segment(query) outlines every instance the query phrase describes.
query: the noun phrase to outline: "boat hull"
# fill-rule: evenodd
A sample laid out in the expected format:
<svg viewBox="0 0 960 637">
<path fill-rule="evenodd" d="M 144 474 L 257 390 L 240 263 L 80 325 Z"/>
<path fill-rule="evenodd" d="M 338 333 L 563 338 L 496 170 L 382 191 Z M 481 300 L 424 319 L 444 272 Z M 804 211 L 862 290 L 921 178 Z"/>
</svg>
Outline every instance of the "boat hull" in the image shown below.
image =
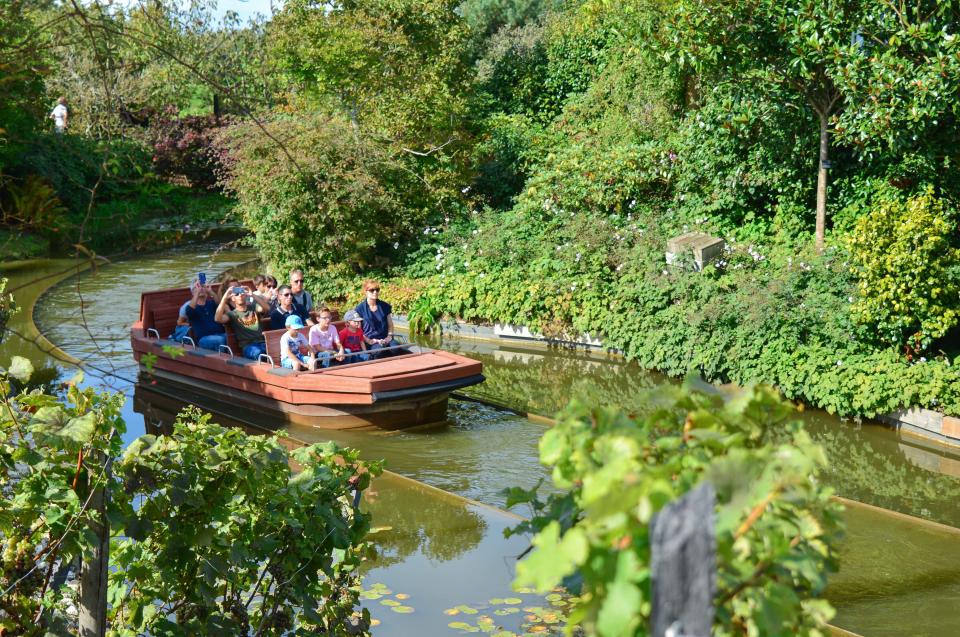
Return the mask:
<svg viewBox="0 0 960 637">
<path fill-rule="evenodd" d="M 364 405 L 298 405 L 259 396 L 155 369 L 148 373 L 144 368 L 139 384 L 151 398 L 136 399 L 135 410 L 147 414 L 152 407 L 167 413 L 178 413 L 185 403 L 194 405 L 204 410 L 271 431 L 294 425 L 331 430 L 362 430 L 366 429 L 395 430 L 441 423 L 446 421 L 449 391 L 435 391 L 416 396 Z"/>
</svg>

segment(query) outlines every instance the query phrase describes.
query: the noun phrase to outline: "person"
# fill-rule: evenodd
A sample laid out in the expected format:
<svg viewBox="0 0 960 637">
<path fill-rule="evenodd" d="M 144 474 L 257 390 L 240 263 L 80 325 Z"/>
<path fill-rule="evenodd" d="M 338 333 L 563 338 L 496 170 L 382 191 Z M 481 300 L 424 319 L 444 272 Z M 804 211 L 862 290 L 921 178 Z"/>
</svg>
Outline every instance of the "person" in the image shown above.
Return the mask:
<svg viewBox="0 0 960 637">
<path fill-rule="evenodd" d="M 302 270 L 298 269 L 294 269 L 290 273 L 289 277 L 291 290 L 295 301 L 302 307 L 306 309 L 309 317 L 309 311 L 314 309 L 314 302 L 312 294 L 304 289 L 304 276 Z M 315 323 L 312 318 L 308 318 L 307 324 L 313 326 Z"/>
<path fill-rule="evenodd" d="M 294 301 L 292 292 L 289 285 L 284 285 L 279 288 L 277 296 L 277 303 L 273 308 L 270 314 L 271 325 L 276 329 L 285 326 L 287 318 L 292 315 L 297 315 L 306 325 L 309 314 L 306 309 Z"/>
<path fill-rule="evenodd" d="M 336 328 L 331 323 L 331 312 L 327 309 L 321 309 L 317 315 L 318 323 L 309 330 L 309 343 L 317 355 L 318 361 L 322 362 L 322 367 L 330 367 L 332 358 L 339 362 L 345 360 L 345 353 Z"/>
<path fill-rule="evenodd" d="M 367 347 L 366 338 L 361 327 L 362 317 L 354 310 L 348 310 L 344 316 L 345 324 L 342 330 L 339 331 L 339 338 L 344 350 L 348 354 L 354 354 L 346 358 L 348 362 L 357 362 L 370 360 L 370 356 L 367 352 Z"/>
<path fill-rule="evenodd" d="M 218 323 L 231 323 L 243 355 L 247 359 L 258 360 L 260 355 L 266 352 L 266 347 L 258 312 L 269 312 L 269 304 L 260 296 L 252 293 L 248 287 L 234 286 L 230 289 L 226 289 L 216 310 L 215 319 Z M 233 304 L 233 309 L 228 308 L 228 304 Z"/>
<path fill-rule="evenodd" d="M 54 120 L 55 126 L 56 133 L 64 133 L 67 127 L 69 113 L 66 104 L 66 98 L 62 96 L 58 98 L 56 105 L 50 113 L 49 118 Z"/>
<path fill-rule="evenodd" d="M 362 319 L 363 330 L 368 343 L 371 358 L 376 358 L 383 355 L 382 349 L 399 345 L 393 338 L 394 332 L 394 327 L 391 307 L 389 303 L 379 300 L 380 285 L 376 280 L 364 280 L 363 288 L 366 298 L 355 309 Z"/>
<path fill-rule="evenodd" d="M 191 330 L 191 322 L 187 315 L 187 309 L 193 300 L 193 297 L 183 303 L 179 309 L 178 316 L 174 331 L 169 338 L 178 342 L 182 342 L 185 337 L 189 335 Z M 205 290 L 209 299 L 213 300 L 215 306 L 220 300 L 218 295 L 207 285 Z M 199 279 L 195 279 L 192 289 L 199 284 Z M 199 338 L 194 334 L 194 339 Z"/>
<path fill-rule="evenodd" d="M 304 369 L 312 371 L 316 368 L 317 360 L 306 339 L 299 330 L 305 326 L 302 320 L 297 314 L 292 314 L 286 318 L 285 326 L 288 330 L 280 337 L 281 367 L 300 371 Z"/>
<path fill-rule="evenodd" d="M 227 342 L 225 330 L 222 324 L 218 323 L 215 318 L 217 306 L 209 286 L 202 285 L 197 280 L 192 289 L 193 294 L 192 298 L 187 304 L 185 312 L 197 346 L 204 349 L 217 350 Z"/>
<path fill-rule="evenodd" d="M 271 304 L 271 306 L 275 306 L 277 298 L 277 286 L 276 279 L 268 275 L 259 274 L 253 278 L 254 287 L 257 292 Z M 276 325 L 279 329 L 280 324 Z"/>
</svg>

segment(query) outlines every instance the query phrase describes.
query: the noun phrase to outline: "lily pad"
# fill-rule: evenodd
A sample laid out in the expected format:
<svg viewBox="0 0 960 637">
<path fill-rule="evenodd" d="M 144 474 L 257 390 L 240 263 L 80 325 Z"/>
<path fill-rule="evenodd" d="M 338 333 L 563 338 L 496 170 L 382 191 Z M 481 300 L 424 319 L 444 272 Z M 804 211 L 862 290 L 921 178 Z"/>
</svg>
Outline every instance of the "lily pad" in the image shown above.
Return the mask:
<svg viewBox="0 0 960 637">
<path fill-rule="evenodd" d="M 448 608 L 443 611 L 445 615 L 451 616 L 459 615 L 460 611 L 458 608 Z"/>
<path fill-rule="evenodd" d="M 506 598 L 502 600 L 502 603 L 510 605 L 515 605 L 520 604 L 522 603 L 522 599 L 514 597 L 509 597 L 511 598 Z"/>
<path fill-rule="evenodd" d="M 479 632 L 479 628 L 465 622 L 452 622 L 448 623 L 448 627 L 453 629 L 471 633 Z"/>
<path fill-rule="evenodd" d="M 395 600 L 391 599 L 384 599 L 380 601 L 380 604 L 385 606 L 392 607 L 399 606 L 402 604 L 401 603 Z"/>
<path fill-rule="evenodd" d="M 472 615 L 477 614 L 478 610 L 469 606 L 465 605 L 460 605 L 455 608 L 461 612 L 465 614 Z"/>
<path fill-rule="evenodd" d="M 404 614 L 408 614 L 413 613 L 415 609 L 412 607 L 404 605 L 400 605 L 396 606 L 391 606 L 391 610 L 397 613 Z"/>
<path fill-rule="evenodd" d="M 405 600 L 410 598 L 410 594 L 399 593 L 395 595 L 395 598 L 401 600 Z"/>
</svg>

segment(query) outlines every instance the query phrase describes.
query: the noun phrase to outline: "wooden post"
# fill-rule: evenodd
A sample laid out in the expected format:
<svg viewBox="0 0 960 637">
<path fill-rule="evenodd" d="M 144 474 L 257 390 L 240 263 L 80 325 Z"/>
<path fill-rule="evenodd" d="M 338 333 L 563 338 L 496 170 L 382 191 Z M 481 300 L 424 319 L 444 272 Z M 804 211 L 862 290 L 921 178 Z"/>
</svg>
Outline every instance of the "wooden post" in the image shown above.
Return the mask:
<svg viewBox="0 0 960 637">
<path fill-rule="evenodd" d="M 825 242 L 825 231 L 827 184 L 828 177 L 827 173 L 829 158 L 829 115 L 827 111 L 818 111 L 820 126 L 820 137 L 818 171 L 816 198 L 816 219 L 815 246 L 818 251 L 823 251 Z"/>
<path fill-rule="evenodd" d="M 89 506 L 95 521 L 90 524 L 91 529 L 98 539 L 87 558 L 83 560 L 81 567 L 79 593 L 79 637 L 104 637 L 106 630 L 106 620 L 109 550 L 109 524 L 106 512 L 108 500 L 108 492 L 102 484 L 94 490 Z M 104 485 L 108 484 L 111 479 L 112 458 L 104 462 Z M 105 461 L 102 453 L 92 459 L 94 467 Z"/>
<path fill-rule="evenodd" d="M 704 483 L 684 496 L 663 508 L 651 521 L 652 606 L 651 629 L 652 637 L 707 637 L 711 634 L 714 615 L 713 601 L 716 588 L 716 542 L 714 524 L 715 491 L 710 483 Z"/>
</svg>

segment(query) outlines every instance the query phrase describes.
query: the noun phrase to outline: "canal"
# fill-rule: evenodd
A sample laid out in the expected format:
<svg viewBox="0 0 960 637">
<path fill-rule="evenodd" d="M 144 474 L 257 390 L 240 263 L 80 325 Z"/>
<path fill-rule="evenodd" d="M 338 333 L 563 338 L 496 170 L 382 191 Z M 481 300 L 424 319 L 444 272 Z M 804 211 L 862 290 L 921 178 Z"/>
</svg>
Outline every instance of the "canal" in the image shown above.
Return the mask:
<svg viewBox="0 0 960 637">
<path fill-rule="evenodd" d="M 509 589 L 514 558 L 526 548 L 522 538 L 503 539 L 502 531 L 517 520 L 499 509 L 504 503 L 503 488 L 533 485 L 547 476 L 536 460 L 536 443 L 547 424 L 520 414 L 552 415 L 571 398 L 621 406 L 638 414 L 652 407 L 648 391 L 670 381 L 612 357 L 444 338 L 430 343 L 482 360 L 487 382 L 466 392 L 472 400 L 451 400 L 448 424 L 433 430 L 387 434 L 339 433 L 336 441 L 358 448 L 369 458 L 384 458 L 395 475 L 377 482 L 368 504 L 374 513 L 380 557 L 367 576 L 367 605 L 379 622 L 375 635 L 458 634 L 446 625 L 453 620 L 472 622 L 485 613 L 506 630 L 520 630 L 525 608 L 536 608 L 545 602 L 525 593 L 514 595 Z M 828 452 L 831 467 L 824 477 L 839 495 L 862 503 L 849 505 L 846 517 L 848 532 L 841 550 L 841 572 L 833 577 L 827 594 L 839 611 L 833 624 L 864 635 L 960 635 L 960 534 L 952 527 L 960 527 L 960 455 L 904 437 L 877 425 L 843 422 L 823 412 L 807 411 L 800 415 Z M 129 352 L 129 325 L 139 312 L 139 291 L 187 285 L 199 270 L 211 275 L 256 257 L 250 250 L 217 251 L 216 246 L 193 246 L 103 266 L 95 272 L 76 273 L 68 261 L 46 261 L 0 266 L 25 311 L 10 324 L 17 331 L 0 346 L 0 362 L 15 354 L 29 357 L 50 382 L 72 372 L 71 362 L 83 361 L 87 384 L 103 384 L 130 397 L 125 408 L 128 442 L 193 398 L 136 383 L 137 369 Z M 330 438 L 328 433 L 297 427 L 287 433 L 304 442 Z M 479 614 L 445 614 L 459 605 L 479 610 Z M 398 594 L 408 612 L 392 612 Z M 42 336 L 31 332 L 30 309 Z M 225 425 L 237 414 L 222 414 Z"/>
</svg>

